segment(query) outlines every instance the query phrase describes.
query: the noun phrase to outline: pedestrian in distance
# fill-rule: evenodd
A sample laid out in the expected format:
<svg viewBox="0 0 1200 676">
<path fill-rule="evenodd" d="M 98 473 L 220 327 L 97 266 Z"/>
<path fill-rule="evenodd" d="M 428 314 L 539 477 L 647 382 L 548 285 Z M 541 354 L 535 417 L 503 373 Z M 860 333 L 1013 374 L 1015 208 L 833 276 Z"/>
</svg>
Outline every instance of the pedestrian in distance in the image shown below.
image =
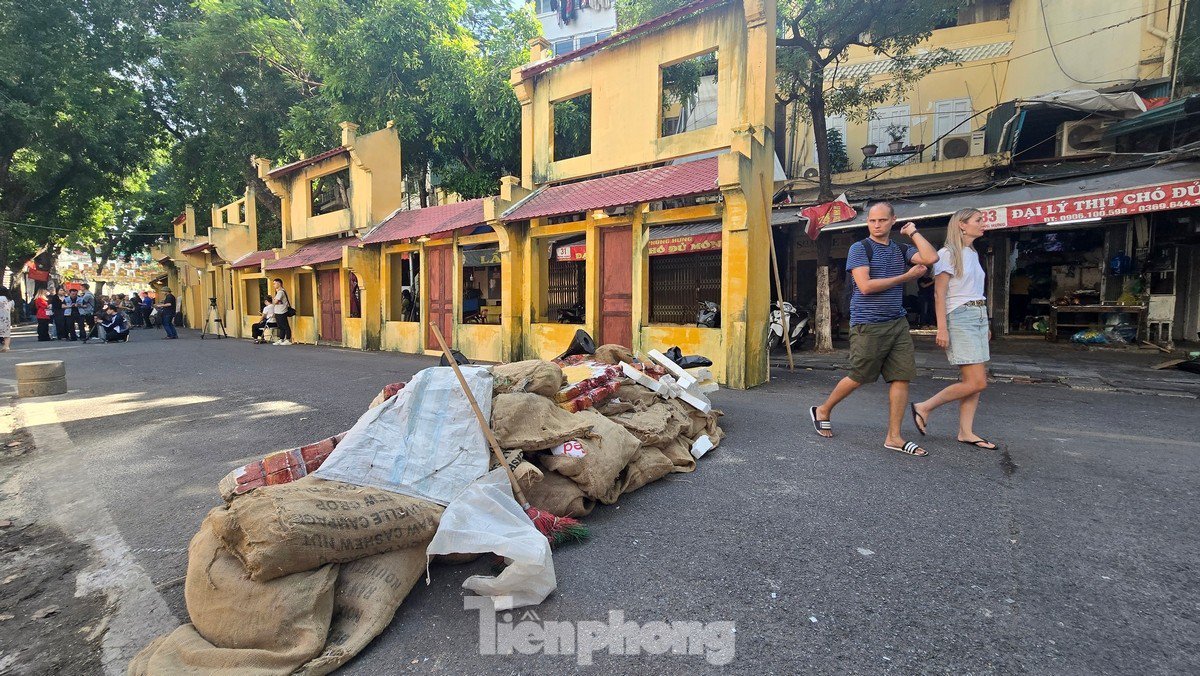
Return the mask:
<svg viewBox="0 0 1200 676">
<path fill-rule="evenodd" d="M 84 343 L 88 342 L 92 329 L 95 324 L 95 316 L 96 312 L 94 295 L 90 291 L 89 284 L 83 283 L 81 292 L 78 296 L 76 307 L 77 311 L 75 316 L 77 324 L 77 334 L 82 337 Z"/>
<path fill-rule="evenodd" d="M 888 427 L 884 442 L 885 449 L 916 456 L 929 455 L 919 444 L 903 440 L 901 426 L 908 401 L 909 383 L 915 376 L 915 352 L 904 306 L 904 284 L 920 278 L 938 259 L 938 253 L 910 221 L 899 232 L 912 240 L 913 245 L 904 245 L 891 240 L 891 231 L 896 221 L 892 205 L 881 201 L 869 209 L 867 222 L 870 236 L 851 245 L 847 256 L 846 267 L 852 289 L 850 303 L 850 356 L 851 372 L 839 382 L 823 404 L 810 407 L 810 417 L 817 433 L 826 438 L 833 436 L 831 414 L 836 405 L 862 385 L 875 382 L 881 376 L 890 384 Z"/>
<path fill-rule="evenodd" d="M 47 289 L 40 289 L 37 293 L 34 302 L 38 327 L 37 328 L 38 342 L 45 342 L 51 340 L 49 328 L 53 317 L 51 313 L 51 307 L 48 297 L 50 295 Z"/>
<path fill-rule="evenodd" d="M 65 333 L 65 339 L 72 342 L 77 340 L 76 330 L 79 299 L 77 289 L 70 289 L 64 300 L 63 308 Z"/>
<path fill-rule="evenodd" d="M 291 332 L 289 318 L 295 314 L 290 303 L 290 299 L 285 289 L 281 278 L 274 278 L 273 283 L 275 292 L 273 300 L 274 316 L 277 328 L 277 340 L 272 343 L 275 345 L 291 345 Z"/>
<path fill-rule="evenodd" d="M 12 324 L 12 315 L 15 305 L 9 296 L 11 292 L 7 289 L 0 287 L 0 352 L 10 352 Z"/>
<path fill-rule="evenodd" d="M 166 334 L 163 339 L 177 339 L 178 337 L 174 324 L 174 320 L 176 312 L 176 298 L 168 287 L 163 287 L 160 292 L 163 296 L 162 301 L 154 305 L 158 310 L 162 325 Z"/>
<path fill-rule="evenodd" d="M 52 292 L 48 291 L 45 297 L 49 303 L 50 311 L 50 319 L 52 323 L 53 330 L 53 340 L 63 340 L 66 335 L 65 318 L 64 309 L 66 298 L 66 292 L 61 286 L 56 291 Z"/>
<path fill-rule="evenodd" d="M 987 363 L 990 359 L 990 332 L 985 292 L 985 273 L 973 244 L 984 232 L 984 216 L 978 209 L 962 209 L 951 216 L 944 247 L 938 251 L 939 261 L 934 265 L 937 327 L 936 343 L 945 350 L 949 363 L 960 367 L 960 381 L 947 387 L 928 399 L 911 405 L 913 421 L 921 435 L 926 435 L 930 416 L 940 406 L 957 401 L 959 405 L 958 441 L 984 450 L 995 450 L 997 446 L 976 434 L 973 425 L 981 394 L 987 385 Z"/>
<path fill-rule="evenodd" d="M 154 301 L 148 292 L 144 291 L 140 295 L 140 310 L 142 314 L 144 328 L 149 329 L 153 328 L 152 314 L 154 310 Z"/>
</svg>

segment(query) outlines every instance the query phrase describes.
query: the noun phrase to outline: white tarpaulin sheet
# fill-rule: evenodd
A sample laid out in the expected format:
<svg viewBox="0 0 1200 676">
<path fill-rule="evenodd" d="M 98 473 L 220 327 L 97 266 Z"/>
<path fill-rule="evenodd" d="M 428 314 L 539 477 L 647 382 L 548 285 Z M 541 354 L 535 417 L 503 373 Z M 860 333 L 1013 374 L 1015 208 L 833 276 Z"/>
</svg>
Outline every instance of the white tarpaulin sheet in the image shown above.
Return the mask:
<svg viewBox="0 0 1200 676">
<path fill-rule="evenodd" d="M 538 531 L 528 516 L 514 499 L 510 483 L 504 468 L 497 468 L 473 483 L 452 502 L 442 515 L 439 527 L 427 550 L 427 556 L 455 554 L 494 553 L 505 558 L 508 565 L 498 576 L 470 576 L 463 584 L 463 588 L 492 598 L 496 610 L 503 610 L 541 603 L 557 586 L 549 539 Z"/>
<path fill-rule="evenodd" d="M 490 453 L 482 430 L 452 369 L 447 366 L 423 369 L 396 395 L 364 414 L 348 432 L 329 457 L 313 474 L 317 477 L 396 492 L 447 505 L 473 481 L 487 472 L 490 461 Z M 464 366 L 461 370 L 486 419 L 490 419 L 492 396 L 492 376 L 485 367 Z"/>
<path fill-rule="evenodd" d="M 1101 93 L 1094 90 L 1061 90 L 1034 97 L 1020 100 L 1020 104 L 1041 103 L 1074 109 L 1086 112 L 1139 114 L 1146 111 L 1145 102 L 1139 95 L 1133 92 L 1113 93 Z"/>
</svg>

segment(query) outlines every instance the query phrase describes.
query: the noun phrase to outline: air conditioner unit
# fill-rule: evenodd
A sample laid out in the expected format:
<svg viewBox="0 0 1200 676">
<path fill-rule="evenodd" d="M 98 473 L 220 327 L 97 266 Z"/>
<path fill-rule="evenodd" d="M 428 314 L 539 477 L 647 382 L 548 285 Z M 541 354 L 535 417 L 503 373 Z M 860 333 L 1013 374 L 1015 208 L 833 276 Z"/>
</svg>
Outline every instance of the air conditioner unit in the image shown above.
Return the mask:
<svg viewBox="0 0 1200 676">
<path fill-rule="evenodd" d="M 1111 122 L 1107 120 L 1079 120 L 1064 122 L 1059 126 L 1056 136 L 1058 155 L 1062 157 L 1111 151 L 1113 147 L 1112 140 L 1103 140 L 1103 133 L 1105 129 Z"/>
<path fill-rule="evenodd" d="M 819 171 L 816 167 L 810 166 L 806 166 L 801 170 L 801 175 L 804 179 L 813 180 L 815 181 L 819 176 Z"/>
<path fill-rule="evenodd" d="M 937 159 L 942 160 L 958 159 L 970 156 L 984 155 L 984 131 L 976 131 L 968 134 L 951 135 L 944 138 L 939 142 Z"/>
</svg>

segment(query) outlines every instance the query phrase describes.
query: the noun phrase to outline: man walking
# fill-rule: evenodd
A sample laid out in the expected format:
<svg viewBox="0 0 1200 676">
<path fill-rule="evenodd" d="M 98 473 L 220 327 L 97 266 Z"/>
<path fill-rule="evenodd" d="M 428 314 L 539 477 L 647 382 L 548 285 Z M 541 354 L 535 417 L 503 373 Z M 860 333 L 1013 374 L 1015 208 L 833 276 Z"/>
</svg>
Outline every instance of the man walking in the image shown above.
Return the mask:
<svg viewBox="0 0 1200 676">
<path fill-rule="evenodd" d="M 178 337 L 174 324 L 174 320 L 176 311 L 176 298 L 171 292 L 171 288 L 163 287 L 159 292 L 163 296 L 162 302 L 154 304 L 158 309 L 164 331 L 167 332 L 163 339 L 177 339 Z"/>
<path fill-rule="evenodd" d="M 832 437 L 831 413 L 835 406 L 863 384 L 875 382 L 881 374 L 889 385 L 889 422 L 884 448 L 916 456 L 926 456 L 927 452 L 914 443 L 905 441 L 901 435 L 901 425 L 908 402 L 909 383 L 915 375 L 914 348 L 903 303 L 903 285 L 924 275 L 928 267 L 939 261 L 937 251 L 918 231 L 914 223 L 907 223 L 900 232 L 911 239 L 915 247 L 891 241 L 890 234 L 895 222 L 894 208 L 888 202 L 879 202 L 868 210 L 869 237 L 853 244 L 849 249 L 846 265 L 852 289 L 850 303 L 850 374 L 839 382 L 824 403 L 810 408 L 810 415 L 817 433 L 824 437 Z"/>
</svg>

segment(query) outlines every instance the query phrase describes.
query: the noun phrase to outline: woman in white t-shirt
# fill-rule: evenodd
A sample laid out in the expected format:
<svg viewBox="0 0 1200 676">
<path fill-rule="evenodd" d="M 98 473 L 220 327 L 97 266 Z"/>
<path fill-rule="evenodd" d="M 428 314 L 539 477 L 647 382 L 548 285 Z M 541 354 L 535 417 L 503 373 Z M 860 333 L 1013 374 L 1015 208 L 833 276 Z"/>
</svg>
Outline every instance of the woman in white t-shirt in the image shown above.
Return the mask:
<svg viewBox="0 0 1200 676">
<path fill-rule="evenodd" d="M 924 435 L 930 415 L 938 407 L 955 401 L 959 402 L 959 418 L 958 441 L 984 450 L 996 450 L 996 445 L 974 433 L 973 424 L 981 393 L 986 388 L 990 333 L 985 292 L 985 273 L 972 243 L 984 234 L 984 216 L 978 209 L 961 209 L 952 216 L 948 225 L 945 245 L 939 252 L 939 261 L 934 265 L 935 307 L 937 326 L 936 343 L 945 350 L 950 363 L 960 367 L 961 377 L 959 382 L 947 387 L 924 402 L 911 404 L 912 415 L 919 432 Z"/>
</svg>

